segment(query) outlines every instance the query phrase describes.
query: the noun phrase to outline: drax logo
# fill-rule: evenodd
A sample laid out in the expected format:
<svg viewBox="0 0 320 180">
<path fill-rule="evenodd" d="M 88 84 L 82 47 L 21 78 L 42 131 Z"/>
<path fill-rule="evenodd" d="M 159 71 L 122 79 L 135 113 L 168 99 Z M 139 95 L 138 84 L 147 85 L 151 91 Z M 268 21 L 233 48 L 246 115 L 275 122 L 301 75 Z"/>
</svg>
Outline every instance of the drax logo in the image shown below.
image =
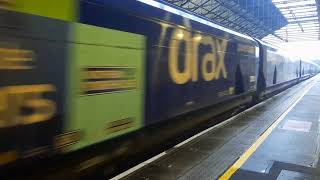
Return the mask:
<svg viewBox="0 0 320 180">
<path fill-rule="evenodd" d="M 200 34 L 196 34 L 192 35 L 189 31 L 181 29 L 175 29 L 172 34 L 171 39 L 169 45 L 169 61 L 168 65 L 169 71 L 170 76 L 174 83 L 179 84 L 184 84 L 190 81 L 196 82 L 201 78 L 206 81 L 211 81 L 215 80 L 222 78 L 227 79 L 227 72 L 224 61 L 225 57 L 225 53 L 227 46 L 227 40 L 217 39 L 210 36 L 205 36 Z M 206 45 L 211 47 L 211 50 L 208 50 L 200 60 L 199 55 L 199 45 Z M 184 61 L 180 64 L 179 61 Z"/>
</svg>

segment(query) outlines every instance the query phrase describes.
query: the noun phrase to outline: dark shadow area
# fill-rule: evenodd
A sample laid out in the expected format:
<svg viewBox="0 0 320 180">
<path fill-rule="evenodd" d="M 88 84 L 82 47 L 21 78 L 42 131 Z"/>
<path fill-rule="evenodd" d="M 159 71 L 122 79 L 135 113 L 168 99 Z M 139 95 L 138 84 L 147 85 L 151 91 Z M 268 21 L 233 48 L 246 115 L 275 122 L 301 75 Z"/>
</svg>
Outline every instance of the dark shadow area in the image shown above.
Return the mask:
<svg viewBox="0 0 320 180">
<path fill-rule="evenodd" d="M 276 84 L 277 82 L 277 69 L 275 65 L 274 71 L 273 80 L 273 84 Z"/>
<path fill-rule="evenodd" d="M 238 63 L 235 74 L 235 94 L 240 94 L 244 92 L 244 86 L 243 77 L 240 66 Z"/>
</svg>

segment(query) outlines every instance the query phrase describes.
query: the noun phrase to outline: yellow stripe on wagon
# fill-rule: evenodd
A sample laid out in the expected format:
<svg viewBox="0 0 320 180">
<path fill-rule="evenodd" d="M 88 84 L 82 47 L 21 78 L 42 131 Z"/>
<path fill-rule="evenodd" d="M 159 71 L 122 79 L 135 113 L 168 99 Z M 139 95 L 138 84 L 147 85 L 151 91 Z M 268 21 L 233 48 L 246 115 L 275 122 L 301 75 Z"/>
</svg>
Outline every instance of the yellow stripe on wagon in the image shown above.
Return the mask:
<svg viewBox="0 0 320 180">
<path fill-rule="evenodd" d="M 58 19 L 68 21 L 76 21 L 77 15 L 77 11 L 79 10 L 78 5 L 76 0 L 15 0 L 9 3 L 4 3 L 2 4 L 3 8 L 9 9 L 15 11 L 31 14 Z M 3 1 L 5 0 L 0 0 L 0 2 Z"/>
</svg>

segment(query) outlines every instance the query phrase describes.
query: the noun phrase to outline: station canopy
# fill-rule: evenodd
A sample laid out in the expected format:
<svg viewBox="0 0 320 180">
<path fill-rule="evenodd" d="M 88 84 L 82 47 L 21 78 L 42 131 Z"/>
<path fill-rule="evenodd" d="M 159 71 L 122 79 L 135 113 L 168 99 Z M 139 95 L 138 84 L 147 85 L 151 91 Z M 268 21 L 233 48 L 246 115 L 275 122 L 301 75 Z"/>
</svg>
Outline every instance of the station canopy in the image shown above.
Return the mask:
<svg viewBox="0 0 320 180">
<path fill-rule="evenodd" d="M 320 0 L 271 0 L 275 5 L 281 12 L 285 16 L 288 21 L 288 25 L 287 25 L 279 30 L 275 31 L 276 38 L 271 34 L 266 37 L 262 39 L 272 44 L 283 43 L 283 39 L 286 42 L 292 42 L 312 40 L 320 40 L 319 33 L 319 28 Z M 277 38 L 278 37 L 281 37 L 281 39 Z"/>
<path fill-rule="evenodd" d="M 182 8 L 189 12 L 200 16 L 208 19 L 212 21 L 217 24 L 233 30 L 256 38 L 261 39 L 287 25 L 288 21 L 275 5 L 273 4 L 271 0 L 163 0 L 166 2 Z M 278 36 L 275 33 L 274 36 Z"/>
<path fill-rule="evenodd" d="M 211 20 L 215 23 L 228 28 L 268 42 L 274 44 L 286 42 L 310 40 L 319 40 L 319 10 L 320 0 L 163 0 L 164 2 L 184 9 L 189 12 Z"/>
</svg>

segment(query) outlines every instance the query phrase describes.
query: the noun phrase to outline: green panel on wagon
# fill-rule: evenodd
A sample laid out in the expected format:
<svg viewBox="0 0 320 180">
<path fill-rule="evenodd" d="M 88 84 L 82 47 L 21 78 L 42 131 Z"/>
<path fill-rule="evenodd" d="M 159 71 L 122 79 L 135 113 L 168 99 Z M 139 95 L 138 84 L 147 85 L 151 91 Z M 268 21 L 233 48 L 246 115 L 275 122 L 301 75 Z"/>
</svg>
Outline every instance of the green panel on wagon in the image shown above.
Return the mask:
<svg viewBox="0 0 320 180">
<path fill-rule="evenodd" d="M 5 8 L 24 13 L 27 13 L 35 15 L 57 19 L 63 20 L 66 21 L 75 21 L 77 18 L 78 12 L 78 1 L 76 0 L 56 0 L 52 1 L 40 0 L 15 0 L 13 1 L 8 1 Z"/>
<path fill-rule="evenodd" d="M 71 24 L 71 34 L 70 39 L 73 43 L 69 46 L 70 54 L 70 62 L 69 66 L 70 70 L 68 85 L 69 89 L 68 114 L 68 120 L 65 127 L 66 132 L 80 131 L 82 135 L 80 141 L 70 148 L 74 150 L 124 134 L 135 130 L 141 127 L 143 122 L 143 117 L 144 81 L 143 77 L 144 73 L 144 37 L 140 35 L 76 23 Z"/>
</svg>

